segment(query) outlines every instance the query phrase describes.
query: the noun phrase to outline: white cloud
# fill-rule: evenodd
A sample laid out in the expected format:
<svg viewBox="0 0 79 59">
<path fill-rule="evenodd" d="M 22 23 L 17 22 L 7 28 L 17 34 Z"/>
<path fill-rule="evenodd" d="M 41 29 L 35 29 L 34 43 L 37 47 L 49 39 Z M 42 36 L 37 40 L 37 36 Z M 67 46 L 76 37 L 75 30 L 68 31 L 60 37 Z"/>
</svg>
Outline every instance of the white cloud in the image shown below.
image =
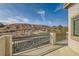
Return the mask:
<svg viewBox="0 0 79 59">
<path fill-rule="evenodd" d="M 56 12 L 63 9 L 63 5 L 61 4 L 59 4 L 54 11 L 55 12 Z"/>
<path fill-rule="evenodd" d="M 10 24 L 10 21 L 2 20 L 0 20 L 1 23 L 6 24 Z"/>
<path fill-rule="evenodd" d="M 0 21 L 1 23 L 6 24 L 10 24 L 17 23 L 19 21 L 17 19 L 11 18 L 7 18 L 9 19 L 1 20 Z"/>
<path fill-rule="evenodd" d="M 45 14 L 46 14 L 45 10 L 40 10 L 36 12 L 41 16 L 41 17 L 44 22 L 45 20 Z"/>
<path fill-rule="evenodd" d="M 37 20 L 36 22 L 39 24 L 39 23 L 45 25 L 52 25 L 52 21 L 50 20 L 46 20 L 45 16 L 46 12 L 45 10 L 39 10 L 37 13 L 41 16 L 42 20 L 42 21 Z"/>
<path fill-rule="evenodd" d="M 40 10 L 36 12 L 41 15 L 45 15 L 45 11 L 44 10 Z"/>
<path fill-rule="evenodd" d="M 29 23 L 30 23 L 30 19 L 22 17 L 16 16 L 16 19 L 20 21 L 18 22 Z"/>
<path fill-rule="evenodd" d="M 21 22 L 17 19 L 13 18 L 8 18 L 8 21 L 11 23 L 16 23 Z"/>
<path fill-rule="evenodd" d="M 43 24 L 46 24 L 46 20 L 47 21 L 45 17 L 46 11 L 44 10 L 40 10 L 36 12 L 41 16 Z"/>
<path fill-rule="evenodd" d="M 17 16 L 13 18 L 9 18 L 1 20 L 0 21 L 1 22 L 5 24 L 9 24 L 18 23 L 31 23 L 29 19 L 28 18 L 24 18 Z"/>
</svg>

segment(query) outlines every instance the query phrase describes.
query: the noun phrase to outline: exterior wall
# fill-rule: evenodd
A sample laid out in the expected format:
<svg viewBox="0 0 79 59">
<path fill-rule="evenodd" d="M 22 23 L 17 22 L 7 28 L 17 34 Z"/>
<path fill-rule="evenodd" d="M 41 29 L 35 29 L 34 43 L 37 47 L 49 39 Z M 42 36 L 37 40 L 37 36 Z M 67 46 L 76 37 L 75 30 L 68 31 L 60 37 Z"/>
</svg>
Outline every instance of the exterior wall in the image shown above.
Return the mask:
<svg viewBox="0 0 79 59">
<path fill-rule="evenodd" d="M 6 55 L 5 54 L 5 39 L 3 38 L 4 39 L 0 38 L 0 56 Z"/>
<path fill-rule="evenodd" d="M 69 29 L 68 37 L 69 41 L 68 39 L 68 46 L 73 49 L 73 50 L 79 54 L 79 41 L 76 40 L 79 40 L 79 37 L 73 36 L 73 21 L 72 23 L 73 19 L 72 18 L 78 15 L 79 15 L 79 4 L 74 4 L 72 7 L 68 8 L 68 13 L 69 11 L 68 15 L 68 19 L 69 17 L 68 22 L 68 31 Z"/>
<path fill-rule="evenodd" d="M 76 40 L 69 39 L 68 42 L 68 46 L 74 51 L 78 54 L 79 54 L 79 42 L 75 41 Z"/>
<path fill-rule="evenodd" d="M 2 35 L 4 36 L 0 36 L 0 56 L 8 56 L 12 55 L 12 37 L 9 35 Z"/>
<path fill-rule="evenodd" d="M 12 36 L 10 35 L 5 35 L 5 42 L 6 40 L 5 45 L 5 55 L 7 56 L 11 56 L 12 54 Z"/>
<path fill-rule="evenodd" d="M 62 33 L 56 33 L 56 42 L 59 41 L 66 39 L 68 39 L 66 37 L 66 33 L 64 32 L 60 32 Z"/>
<path fill-rule="evenodd" d="M 62 33 L 58 33 L 52 32 L 54 33 L 50 33 L 50 43 L 52 44 L 56 44 L 56 42 L 62 40 L 66 39 L 66 33 L 60 32 Z"/>
</svg>

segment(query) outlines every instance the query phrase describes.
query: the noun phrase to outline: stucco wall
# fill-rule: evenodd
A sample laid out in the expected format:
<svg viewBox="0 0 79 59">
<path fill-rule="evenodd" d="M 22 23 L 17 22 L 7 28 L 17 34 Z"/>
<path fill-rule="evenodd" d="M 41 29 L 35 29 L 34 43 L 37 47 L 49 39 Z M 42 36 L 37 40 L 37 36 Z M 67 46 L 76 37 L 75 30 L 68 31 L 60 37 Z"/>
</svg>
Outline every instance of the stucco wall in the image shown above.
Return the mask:
<svg viewBox="0 0 79 59">
<path fill-rule="evenodd" d="M 12 36 L 8 35 L 2 35 L 4 36 L 0 36 L 0 56 L 8 56 L 12 55 Z"/>
<path fill-rule="evenodd" d="M 71 39 L 72 40 L 68 40 L 68 44 L 71 49 L 78 54 L 79 54 L 79 42 Z"/>
<path fill-rule="evenodd" d="M 60 32 L 62 33 L 56 33 L 52 32 L 54 33 L 50 33 L 50 43 L 52 44 L 56 44 L 56 42 L 62 40 L 66 39 L 66 33 Z"/>
<path fill-rule="evenodd" d="M 69 32 L 68 37 L 69 41 L 68 39 L 68 46 L 77 53 L 79 54 L 79 41 L 76 40 L 79 40 L 79 37 L 77 37 L 73 36 L 73 21 L 72 23 L 73 19 L 72 18 L 78 15 L 79 15 L 79 4 L 74 4 L 73 6 L 68 9 L 68 19 L 69 17 L 68 22 L 68 28 Z"/>
<path fill-rule="evenodd" d="M 5 54 L 5 39 L 3 37 L 3 40 L 0 36 L 0 56 L 6 55 Z"/>
</svg>

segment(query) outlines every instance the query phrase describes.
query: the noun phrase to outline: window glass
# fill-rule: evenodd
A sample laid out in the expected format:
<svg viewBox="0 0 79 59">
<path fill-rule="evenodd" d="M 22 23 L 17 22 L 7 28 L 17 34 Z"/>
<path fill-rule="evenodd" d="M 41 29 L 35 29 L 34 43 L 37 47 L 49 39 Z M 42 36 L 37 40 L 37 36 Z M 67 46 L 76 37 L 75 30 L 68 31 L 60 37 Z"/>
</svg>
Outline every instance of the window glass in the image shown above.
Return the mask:
<svg viewBox="0 0 79 59">
<path fill-rule="evenodd" d="M 73 25 L 74 30 L 74 34 L 75 36 L 79 36 L 79 19 L 75 19 L 77 20 L 74 20 L 74 27 Z"/>
</svg>

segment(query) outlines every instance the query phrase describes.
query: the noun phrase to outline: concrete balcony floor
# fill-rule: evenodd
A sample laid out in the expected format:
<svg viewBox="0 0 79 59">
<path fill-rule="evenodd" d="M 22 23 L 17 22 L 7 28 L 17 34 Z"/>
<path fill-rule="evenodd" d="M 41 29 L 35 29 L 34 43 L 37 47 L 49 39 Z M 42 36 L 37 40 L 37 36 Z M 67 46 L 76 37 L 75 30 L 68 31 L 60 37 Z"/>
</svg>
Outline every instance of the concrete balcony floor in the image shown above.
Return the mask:
<svg viewBox="0 0 79 59">
<path fill-rule="evenodd" d="M 73 51 L 70 47 L 66 46 L 63 47 L 50 53 L 44 56 L 78 56 L 78 54 Z"/>
</svg>

